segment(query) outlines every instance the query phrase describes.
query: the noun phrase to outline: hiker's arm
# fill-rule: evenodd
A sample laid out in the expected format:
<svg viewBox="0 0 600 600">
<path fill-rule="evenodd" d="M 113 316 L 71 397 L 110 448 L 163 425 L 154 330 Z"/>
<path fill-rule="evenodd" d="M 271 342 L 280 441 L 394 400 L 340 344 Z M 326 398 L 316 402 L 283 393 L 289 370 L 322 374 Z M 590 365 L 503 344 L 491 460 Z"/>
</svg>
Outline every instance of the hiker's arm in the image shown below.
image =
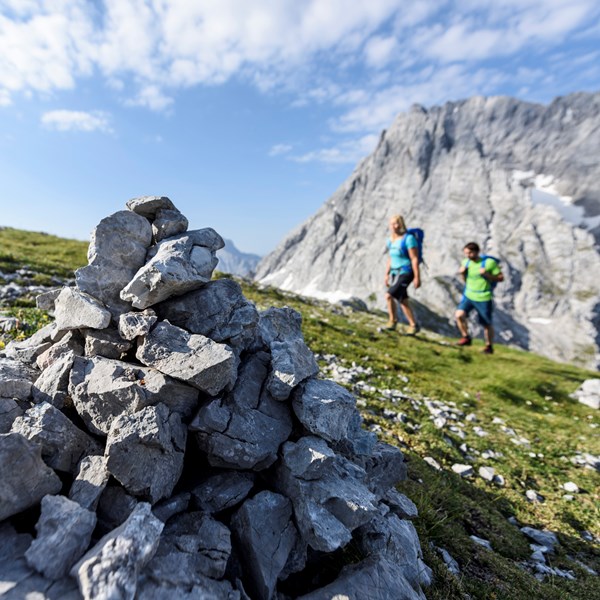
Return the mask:
<svg viewBox="0 0 600 600">
<path fill-rule="evenodd" d="M 419 267 L 418 252 L 417 248 L 409 248 L 408 253 L 411 263 L 414 276 L 413 285 L 415 289 L 420 288 L 420 272 Z"/>
<path fill-rule="evenodd" d="M 486 279 L 491 282 L 500 282 L 504 281 L 504 277 L 502 271 L 497 274 L 493 274 L 490 272 L 486 271 L 483 269 L 481 269 L 481 275 Z"/>
</svg>

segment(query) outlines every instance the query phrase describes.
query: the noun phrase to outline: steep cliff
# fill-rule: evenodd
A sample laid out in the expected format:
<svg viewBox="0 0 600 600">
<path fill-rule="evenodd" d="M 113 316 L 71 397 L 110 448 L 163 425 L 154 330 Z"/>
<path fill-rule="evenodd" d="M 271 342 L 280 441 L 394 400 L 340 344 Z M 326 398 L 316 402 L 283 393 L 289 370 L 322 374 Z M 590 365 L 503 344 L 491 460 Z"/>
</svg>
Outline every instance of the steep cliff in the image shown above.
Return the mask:
<svg viewBox="0 0 600 600">
<path fill-rule="evenodd" d="M 465 242 L 477 241 L 485 251 L 501 258 L 506 280 L 496 291 L 496 322 L 499 339 L 554 358 L 599 368 L 600 357 L 600 94 L 576 93 L 543 106 L 505 97 L 477 97 L 429 109 L 416 105 L 407 113 L 399 115 L 389 130 L 382 132 L 376 151 L 359 163 L 352 174 L 312 217 L 289 234 L 274 251 L 260 262 L 255 279 L 303 294 L 334 299 L 357 296 L 382 306 L 385 245 L 389 215 L 403 213 L 409 225 L 426 230 L 424 282 L 414 297 L 423 307 L 421 315 L 438 315 L 437 326 L 447 329 L 462 289 L 456 275 Z"/>
</svg>

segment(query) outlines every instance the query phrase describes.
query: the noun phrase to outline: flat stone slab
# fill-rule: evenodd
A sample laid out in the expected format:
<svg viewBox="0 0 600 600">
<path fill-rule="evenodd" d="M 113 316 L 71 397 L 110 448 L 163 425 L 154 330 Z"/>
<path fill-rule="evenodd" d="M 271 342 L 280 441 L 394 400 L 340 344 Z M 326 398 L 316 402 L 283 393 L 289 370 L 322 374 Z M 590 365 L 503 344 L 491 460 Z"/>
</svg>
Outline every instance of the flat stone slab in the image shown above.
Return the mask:
<svg viewBox="0 0 600 600">
<path fill-rule="evenodd" d="M 0 398 L 8 398 L 20 400 L 28 400 L 31 396 L 33 382 L 39 377 L 39 371 L 18 360 L 7 358 L 0 358 Z"/>
<path fill-rule="evenodd" d="M 35 362 L 36 358 L 52 345 L 52 336 L 56 331 L 56 324 L 52 322 L 39 330 L 30 337 L 22 341 L 13 341 L 8 344 L 4 350 L 5 358 L 14 359 L 24 363 L 31 363 Z"/>
<path fill-rule="evenodd" d="M 42 372 L 36 380 L 32 387 L 32 397 L 34 402 L 39 404 L 43 402 L 50 403 L 58 409 L 63 409 L 68 395 L 68 390 L 69 378 L 75 355 L 72 350 L 68 350 L 60 354 L 57 359 Z"/>
<path fill-rule="evenodd" d="M 111 318 L 111 314 L 101 302 L 90 295 L 73 288 L 68 287 L 64 287 L 60 293 L 56 300 L 55 319 L 57 330 L 67 330 L 83 328 L 102 329 L 106 328 L 110 324 Z"/>
<path fill-rule="evenodd" d="M 89 357 L 100 356 L 112 359 L 119 359 L 129 351 L 134 346 L 131 342 L 123 339 L 115 328 L 108 328 L 101 330 L 95 330 L 91 329 L 83 330 L 83 334 L 85 339 L 85 355 Z"/>
<path fill-rule="evenodd" d="M 229 346 L 217 343 L 202 335 L 191 334 L 166 322 L 159 322 L 143 340 L 137 351 L 136 356 L 143 364 L 153 367 L 174 378 L 183 381 L 212 396 L 233 385 L 237 377 L 238 358 Z"/>
<path fill-rule="evenodd" d="M 69 492 L 69 498 L 77 503 L 84 508 L 95 511 L 101 495 L 104 490 L 109 479 L 109 473 L 106 466 L 106 456 L 91 455 L 83 458 L 79 464 L 77 473 Z"/>
</svg>

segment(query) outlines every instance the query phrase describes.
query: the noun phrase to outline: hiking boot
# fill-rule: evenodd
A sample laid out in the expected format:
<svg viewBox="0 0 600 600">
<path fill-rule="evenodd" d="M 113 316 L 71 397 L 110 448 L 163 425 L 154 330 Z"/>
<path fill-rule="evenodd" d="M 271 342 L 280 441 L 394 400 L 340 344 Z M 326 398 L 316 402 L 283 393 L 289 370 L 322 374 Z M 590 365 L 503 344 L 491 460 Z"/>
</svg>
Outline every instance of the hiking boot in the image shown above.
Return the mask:
<svg viewBox="0 0 600 600">
<path fill-rule="evenodd" d="M 406 331 L 406 335 L 410 336 L 414 336 L 415 335 L 419 332 L 421 328 L 417 323 L 416 325 L 407 327 Z"/>
<path fill-rule="evenodd" d="M 472 340 L 470 336 L 462 336 L 456 344 L 458 346 L 470 346 L 472 342 Z"/>
<path fill-rule="evenodd" d="M 383 330 L 389 331 L 393 331 L 396 329 L 397 325 L 398 322 L 393 320 L 389 320 Z"/>
<path fill-rule="evenodd" d="M 487 354 L 492 354 L 494 353 L 493 346 L 491 345 L 487 345 L 483 348 L 482 353 Z"/>
</svg>

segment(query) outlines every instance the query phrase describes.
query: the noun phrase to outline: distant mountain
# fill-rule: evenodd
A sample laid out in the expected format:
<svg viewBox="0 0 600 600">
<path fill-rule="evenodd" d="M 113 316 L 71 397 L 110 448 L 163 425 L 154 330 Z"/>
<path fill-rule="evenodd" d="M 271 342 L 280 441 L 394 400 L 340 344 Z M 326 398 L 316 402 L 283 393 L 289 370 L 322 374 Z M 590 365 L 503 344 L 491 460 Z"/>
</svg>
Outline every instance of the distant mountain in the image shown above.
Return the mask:
<svg viewBox="0 0 600 600">
<path fill-rule="evenodd" d="M 462 286 L 456 275 L 465 242 L 478 241 L 485 251 L 501 258 L 506 281 L 497 287 L 496 321 L 498 338 L 551 357 L 596 368 L 600 367 L 600 93 L 578 93 L 554 100 L 548 107 L 505 97 L 477 97 L 428 109 L 418 105 L 398 117 L 390 128 L 381 135 L 376 151 L 359 163 L 352 174 L 317 213 L 291 233 L 257 266 L 256 279 L 297 293 L 336 300 L 355 295 L 383 308 L 385 252 L 388 219 L 392 214 L 403 213 L 409 225 L 425 229 L 425 258 L 427 265 L 422 288 L 413 295 L 422 306 L 420 317 L 449 332 Z"/>
<path fill-rule="evenodd" d="M 261 257 L 258 255 L 239 251 L 231 240 L 225 239 L 225 247 L 217 252 L 217 256 L 219 260 L 217 270 L 223 272 L 241 276 L 252 276 Z"/>
</svg>

